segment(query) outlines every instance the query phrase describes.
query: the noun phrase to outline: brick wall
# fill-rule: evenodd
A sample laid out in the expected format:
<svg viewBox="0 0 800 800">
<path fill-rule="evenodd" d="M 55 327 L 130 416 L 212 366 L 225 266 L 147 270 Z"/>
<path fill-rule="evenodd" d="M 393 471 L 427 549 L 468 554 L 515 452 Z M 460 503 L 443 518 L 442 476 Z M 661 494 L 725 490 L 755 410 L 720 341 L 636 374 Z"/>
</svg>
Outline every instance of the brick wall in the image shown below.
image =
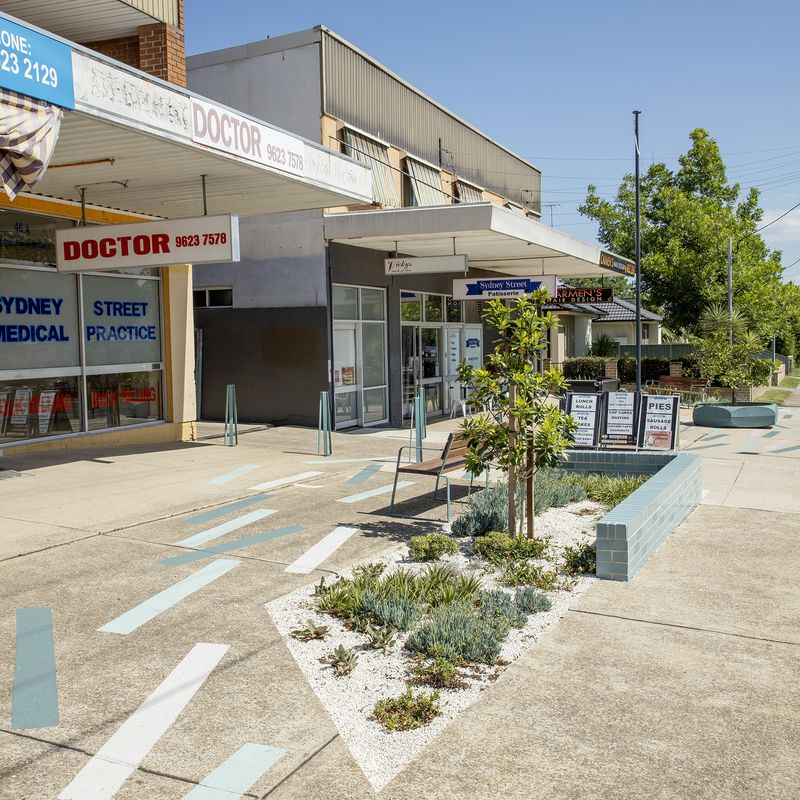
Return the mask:
<svg viewBox="0 0 800 800">
<path fill-rule="evenodd" d="M 162 23 L 157 23 L 140 27 L 136 36 L 86 43 L 85 46 L 128 65 L 180 86 L 186 86 L 186 67 L 183 22 L 183 0 L 179 0 L 179 10 L 180 28 Z"/>
</svg>

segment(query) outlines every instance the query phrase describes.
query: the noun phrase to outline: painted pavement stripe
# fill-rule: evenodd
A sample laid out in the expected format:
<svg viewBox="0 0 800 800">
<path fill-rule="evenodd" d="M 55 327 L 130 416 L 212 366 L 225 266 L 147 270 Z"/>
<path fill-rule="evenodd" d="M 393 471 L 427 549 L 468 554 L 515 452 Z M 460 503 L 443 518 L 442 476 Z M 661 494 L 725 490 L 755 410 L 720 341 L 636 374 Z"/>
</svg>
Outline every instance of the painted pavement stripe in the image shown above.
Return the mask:
<svg viewBox="0 0 800 800">
<path fill-rule="evenodd" d="M 137 768 L 159 739 L 164 734 L 218 664 L 228 649 L 228 645 L 218 644 L 198 643 L 192 649 L 156 689 L 120 727 L 58 796 L 58 800 L 110 800 L 126 780 Z"/>
<path fill-rule="evenodd" d="M 707 436 L 701 441 L 710 441 L 715 440 L 721 438 L 727 437 L 729 435 L 726 433 L 718 433 L 716 434 Z"/>
<path fill-rule="evenodd" d="M 800 445 L 794 445 L 792 446 L 773 450 L 770 452 L 776 453 L 780 453 L 789 452 L 793 451 L 800 450 Z"/>
<path fill-rule="evenodd" d="M 360 501 L 366 499 L 383 494 L 392 493 L 392 484 L 384 486 L 380 487 L 357 494 L 337 499 L 336 502 L 343 503 L 355 503 Z M 413 485 L 413 482 L 407 481 L 399 481 L 397 484 L 397 489 L 404 488 Z"/>
<path fill-rule="evenodd" d="M 239 800 L 249 788 L 265 774 L 287 752 L 285 749 L 252 743 L 248 742 L 213 771 L 185 796 L 183 800 Z"/>
<path fill-rule="evenodd" d="M 382 468 L 382 464 L 371 464 L 363 468 L 363 469 L 348 480 L 346 484 L 359 485 L 367 480 Z"/>
<path fill-rule="evenodd" d="M 231 552 L 304 530 L 303 526 L 291 525 L 285 527 L 219 544 L 208 548 L 178 555 L 157 562 L 165 566 L 178 566 L 204 559 L 212 556 Z"/>
<path fill-rule="evenodd" d="M 304 480 L 324 474 L 318 471 L 309 471 L 262 483 L 249 487 L 251 491 L 261 491 L 280 487 L 289 484 Z"/>
<path fill-rule="evenodd" d="M 215 485 L 223 485 L 235 479 L 236 478 L 258 469 L 260 465 L 249 464 L 209 480 L 208 484 Z"/>
<path fill-rule="evenodd" d="M 685 449 L 687 450 L 691 450 L 691 451 L 708 449 L 718 447 L 725 446 L 728 442 L 716 442 L 711 444 L 699 445 L 691 445 Z"/>
<path fill-rule="evenodd" d="M 257 509 L 234 519 L 174 543 L 179 546 L 192 547 L 197 547 L 262 519 L 278 512 L 273 509 Z"/>
<path fill-rule="evenodd" d="M 171 586 L 103 626 L 98 628 L 98 632 L 117 633 L 127 635 L 194 593 L 222 576 L 240 564 L 239 560 L 217 560 Z"/>
<path fill-rule="evenodd" d="M 304 461 L 303 463 L 308 465 L 317 464 L 328 464 L 351 463 L 360 463 L 376 461 L 394 461 L 397 456 L 390 456 L 378 456 L 362 458 L 342 459 L 331 459 Z"/>
<path fill-rule="evenodd" d="M 336 528 L 308 550 L 301 557 L 285 568 L 284 572 L 303 574 L 307 574 L 311 572 L 329 557 L 354 534 L 358 532 L 356 528 L 340 526 Z"/>
<path fill-rule="evenodd" d="M 12 728 L 23 729 L 58 726 L 59 718 L 51 608 L 34 607 L 16 609 L 16 654 L 12 696 Z"/>
<path fill-rule="evenodd" d="M 774 430 L 767 433 L 762 437 L 765 438 L 771 438 L 780 435 L 780 431 L 776 431 Z"/>
<path fill-rule="evenodd" d="M 223 516 L 240 509 L 263 501 L 267 501 L 271 499 L 271 495 L 267 494 L 260 494 L 247 497 L 215 508 L 184 520 L 183 523 L 188 525 L 203 524 Z"/>
</svg>

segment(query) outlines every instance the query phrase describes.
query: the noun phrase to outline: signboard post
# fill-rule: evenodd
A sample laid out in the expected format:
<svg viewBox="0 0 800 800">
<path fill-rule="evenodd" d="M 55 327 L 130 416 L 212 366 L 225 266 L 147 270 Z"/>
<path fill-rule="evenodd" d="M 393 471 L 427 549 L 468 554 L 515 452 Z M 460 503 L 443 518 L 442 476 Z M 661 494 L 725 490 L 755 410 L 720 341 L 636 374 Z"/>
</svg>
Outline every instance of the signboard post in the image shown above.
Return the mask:
<svg viewBox="0 0 800 800">
<path fill-rule="evenodd" d="M 635 446 L 637 442 L 639 398 L 635 392 L 608 392 L 606 398 L 603 433 L 601 439 L 603 445 L 624 445 Z"/>
<path fill-rule="evenodd" d="M 239 261 L 238 215 L 218 215 L 140 223 L 60 229 L 56 233 L 56 249 L 57 269 L 62 272 L 74 272 L 190 264 L 232 262 Z"/>
<path fill-rule="evenodd" d="M 532 277 L 485 279 L 465 279 L 453 281 L 453 299 L 460 300 L 508 299 L 528 295 L 539 289 L 546 289 L 553 298 L 556 293 L 556 275 L 545 275 Z"/>
<path fill-rule="evenodd" d="M 574 418 L 578 426 L 575 436 L 574 447 L 596 447 L 598 443 L 601 415 L 601 408 L 602 394 L 583 394 L 567 392 L 566 413 Z"/>
<path fill-rule="evenodd" d="M 412 257 L 397 257 L 385 259 L 385 275 L 411 274 L 425 274 L 459 272 L 466 274 L 468 267 L 467 255 L 452 255 L 450 256 L 424 257 L 420 258 Z"/>
<path fill-rule="evenodd" d="M 677 444 L 679 424 L 678 415 L 680 397 L 675 396 L 643 395 L 641 402 L 639 437 L 639 446 L 644 449 L 665 450 L 674 450 Z"/>
</svg>

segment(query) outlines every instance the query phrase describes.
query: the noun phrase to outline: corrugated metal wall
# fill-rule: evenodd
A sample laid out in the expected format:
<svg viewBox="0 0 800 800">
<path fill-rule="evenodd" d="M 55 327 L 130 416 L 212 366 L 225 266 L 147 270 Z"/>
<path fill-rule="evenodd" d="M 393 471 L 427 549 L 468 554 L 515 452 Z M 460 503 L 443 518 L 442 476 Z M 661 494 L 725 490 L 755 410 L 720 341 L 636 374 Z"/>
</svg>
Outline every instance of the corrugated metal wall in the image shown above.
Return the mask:
<svg viewBox="0 0 800 800">
<path fill-rule="evenodd" d="M 325 87 L 324 112 L 435 164 L 440 164 L 439 138 L 442 144 L 442 166 L 483 187 L 514 200 L 539 213 L 541 209 L 541 176 L 539 171 L 501 148 L 421 95 L 327 32 L 323 32 L 323 42 Z"/>
<path fill-rule="evenodd" d="M 121 0 L 125 3 L 164 22 L 177 27 L 179 24 L 178 4 L 177 0 Z"/>
</svg>

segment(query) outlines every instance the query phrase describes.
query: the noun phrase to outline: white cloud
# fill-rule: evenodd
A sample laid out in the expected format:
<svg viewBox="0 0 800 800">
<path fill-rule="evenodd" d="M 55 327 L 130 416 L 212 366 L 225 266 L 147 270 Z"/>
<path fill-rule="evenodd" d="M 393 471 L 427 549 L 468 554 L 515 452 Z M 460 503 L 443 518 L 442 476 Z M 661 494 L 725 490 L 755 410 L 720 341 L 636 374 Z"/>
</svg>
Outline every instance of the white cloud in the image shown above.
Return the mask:
<svg viewBox="0 0 800 800">
<path fill-rule="evenodd" d="M 779 243 L 794 242 L 800 244 L 800 208 L 798 208 L 768 227 L 762 234 L 763 237 L 771 247 L 782 249 Z M 787 209 L 765 209 L 761 226 L 782 215 Z"/>
</svg>

